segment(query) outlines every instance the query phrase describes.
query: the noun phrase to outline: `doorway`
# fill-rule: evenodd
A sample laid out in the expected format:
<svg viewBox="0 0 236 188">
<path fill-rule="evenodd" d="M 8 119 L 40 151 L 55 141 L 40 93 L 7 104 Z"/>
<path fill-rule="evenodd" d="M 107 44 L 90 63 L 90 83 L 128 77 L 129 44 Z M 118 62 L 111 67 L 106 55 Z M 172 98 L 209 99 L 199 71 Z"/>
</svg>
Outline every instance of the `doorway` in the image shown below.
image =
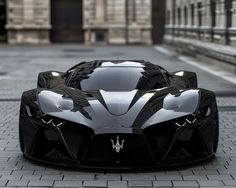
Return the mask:
<svg viewBox="0 0 236 188">
<path fill-rule="evenodd" d="M 51 36 L 51 41 L 57 43 L 67 43 L 65 42 L 72 43 L 81 43 L 84 41 L 83 24 L 83 15 L 82 0 L 51 0 L 51 21 L 52 25 Z"/>
<path fill-rule="evenodd" d="M 6 0 L 0 0 L 0 43 L 3 42 L 5 43 L 7 40 L 7 32 L 5 27 L 6 25 Z"/>
</svg>

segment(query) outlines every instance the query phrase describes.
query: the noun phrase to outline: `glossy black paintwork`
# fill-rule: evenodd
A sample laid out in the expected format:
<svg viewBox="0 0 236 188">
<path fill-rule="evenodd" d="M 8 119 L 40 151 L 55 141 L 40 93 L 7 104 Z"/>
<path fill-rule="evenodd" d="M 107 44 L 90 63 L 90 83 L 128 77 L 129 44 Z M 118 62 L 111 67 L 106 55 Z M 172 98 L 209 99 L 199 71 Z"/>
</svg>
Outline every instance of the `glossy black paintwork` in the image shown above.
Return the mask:
<svg viewBox="0 0 236 188">
<path fill-rule="evenodd" d="M 51 71 L 39 74 L 37 89 L 24 92 L 22 96 L 19 131 L 21 148 L 24 154 L 32 158 L 53 163 L 57 162 L 64 165 L 124 168 L 125 167 L 152 167 L 186 163 L 207 158 L 215 154 L 218 142 L 218 114 L 214 92 L 190 86 L 196 86 L 197 82 L 195 73 L 181 71 L 172 74 L 160 67 L 147 62 L 130 60 L 128 61 L 103 61 L 83 62 L 73 67 L 64 73 Z M 84 76 L 82 80 L 87 78 L 96 69 L 101 67 L 112 68 L 120 67 L 139 68 L 146 70 L 156 70 L 163 75 L 166 84 L 160 88 L 154 88 L 156 80 L 150 80 L 151 83 L 143 82 L 139 88 L 125 91 L 106 91 L 102 90 L 88 91 L 83 91 L 72 87 Z M 124 148 L 119 154 L 112 149 L 111 139 L 115 139 L 117 135 L 125 140 Z M 36 113 L 43 113 L 45 118 L 53 119 L 52 123 L 59 122 L 64 122 L 59 126 L 54 126 L 50 123 L 46 125 Z M 177 126 L 176 122 L 180 123 L 192 114 L 196 114 L 196 121 L 188 123 L 184 126 Z M 201 117 L 200 112 L 206 113 L 210 108 L 210 115 Z M 83 72 L 79 77 L 74 75 L 79 71 Z M 148 90 L 143 90 L 149 83 Z M 199 148 L 193 150 L 193 146 Z"/>
<path fill-rule="evenodd" d="M 157 89 L 162 88 L 168 86 L 168 82 L 162 72 L 158 66 L 149 65 L 148 63 L 144 64 L 126 61 L 127 62 L 95 62 L 83 64 L 77 67 L 74 71 L 70 73 L 66 82 L 66 86 L 79 89 L 83 91 L 87 91 L 102 90 L 111 92 L 112 91 L 117 92 L 137 90 L 146 90 Z"/>
<path fill-rule="evenodd" d="M 87 102 L 87 106 L 82 107 L 86 113 L 86 116 L 79 111 L 72 111 L 74 102 L 72 98 L 63 98 L 63 95 L 50 91 L 41 91 L 38 95 L 38 101 L 40 108 L 44 113 L 63 119 L 88 126 L 96 132 L 94 133 L 113 133 L 132 132 L 132 128 L 141 128 L 149 126 L 169 120 L 184 116 L 195 112 L 197 108 L 199 95 L 198 90 L 187 90 L 174 95 L 168 93 L 170 88 L 165 88 L 158 90 L 154 90 L 147 92 L 136 101 L 136 103 L 131 106 L 130 105 L 137 91 L 137 90 L 129 92 L 111 92 L 99 91 L 106 105 L 105 107 L 95 96 L 86 98 L 86 93 L 84 97 Z M 156 110 L 155 114 L 150 114 L 150 108 L 145 108 L 145 105 L 149 105 L 148 101 L 154 100 L 156 98 L 161 105 Z M 139 118 L 145 116 L 141 126 Z M 155 96 L 162 92 L 162 96 Z"/>
</svg>

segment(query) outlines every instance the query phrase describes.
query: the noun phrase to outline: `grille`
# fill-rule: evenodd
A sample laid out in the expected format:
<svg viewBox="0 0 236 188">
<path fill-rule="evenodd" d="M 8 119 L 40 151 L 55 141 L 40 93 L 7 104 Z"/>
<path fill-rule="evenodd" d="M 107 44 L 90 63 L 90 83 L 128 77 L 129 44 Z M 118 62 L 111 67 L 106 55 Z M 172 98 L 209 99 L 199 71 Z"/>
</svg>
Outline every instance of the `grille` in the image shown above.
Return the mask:
<svg viewBox="0 0 236 188">
<path fill-rule="evenodd" d="M 70 153 L 75 160 L 76 158 L 79 162 L 80 161 L 83 155 L 90 137 L 92 134 L 92 130 L 82 125 L 73 123 L 71 122 L 67 122 L 67 123 L 63 125 L 60 129 L 61 132 L 64 138 Z"/>
<path fill-rule="evenodd" d="M 154 154 L 156 159 L 159 161 L 162 159 L 168 150 L 169 147 L 175 134 L 176 130 L 172 124 L 171 122 L 166 122 L 158 125 L 154 125 L 150 127 L 145 129 L 145 134 Z"/>
<path fill-rule="evenodd" d="M 106 134 L 102 135 L 95 135 L 90 144 L 87 153 L 85 157 L 84 162 L 87 166 L 89 164 L 112 165 L 118 165 L 133 166 L 137 165 L 139 166 L 143 164 L 143 165 L 152 164 L 153 160 L 146 144 L 145 139 L 141 136 L 143 135 L 127 134 Z M 114 142 L 114 144 L 116 144 L 117 138 L 118 135 L 119 137 L 119 143 L 121 144 L 123 139 L 124 140 L 123 145 L 123 147 L 118 153 L 112 146 L 111 138 Z"/>
</svg>

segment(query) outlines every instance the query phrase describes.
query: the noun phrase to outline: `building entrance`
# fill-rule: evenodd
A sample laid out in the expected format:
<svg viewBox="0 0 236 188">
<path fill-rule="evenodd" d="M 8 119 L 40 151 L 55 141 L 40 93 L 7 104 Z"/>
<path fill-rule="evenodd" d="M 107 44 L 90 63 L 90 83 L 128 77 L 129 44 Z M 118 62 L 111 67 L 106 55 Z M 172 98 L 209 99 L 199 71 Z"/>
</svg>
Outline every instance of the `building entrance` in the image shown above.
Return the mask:
<svg viewBox="0 0 236 188">
<path fill-rule="evenodd" d="M 0 0 L 0 43 L 2 42 L 6 42 L 7 40 L 7 32 L 5 28 L 6 24 L 6 0 Z"/>
<path fill-rule="evenodd" d="M 52 25 L 51 36 L 51 41 L 54 42 L 77 42 L 82 43 L 84 40 L 84 35 L 82 25 L 83 12 L 82 8 L 83 4 L 82 5 L 82 0 L 52 0 L 51 3 L 51 21 Z"/>
</svg>

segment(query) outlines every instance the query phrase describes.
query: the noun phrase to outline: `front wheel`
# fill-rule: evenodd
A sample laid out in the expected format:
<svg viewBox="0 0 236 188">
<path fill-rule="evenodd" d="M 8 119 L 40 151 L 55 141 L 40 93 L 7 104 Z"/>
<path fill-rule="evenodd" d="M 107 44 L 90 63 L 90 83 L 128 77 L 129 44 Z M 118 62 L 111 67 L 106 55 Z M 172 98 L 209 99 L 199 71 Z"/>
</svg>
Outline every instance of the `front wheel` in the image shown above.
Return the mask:
<svg viewBox="0 0 236 188">
<path fill-rule="evenodd" d="M 213 150 L 215 154 L 216 152 L 218 147 L 219 135 L 219 122 L 218 113 L 217 115 L 217 119 L 216 122 L 217 120 L 216 124 L 217 124 L 215 137 L 213 145 Z"/>
<path fill-rule="evenodd" d="M 24 154 L 24 144 L 22 132 L 20 124 L 21 119 L 20 118 L 20 117 L 22 113 L 22 103 L 20 109 L 19 122 L 19 139 L 20 149 Z"/>
</svg>

